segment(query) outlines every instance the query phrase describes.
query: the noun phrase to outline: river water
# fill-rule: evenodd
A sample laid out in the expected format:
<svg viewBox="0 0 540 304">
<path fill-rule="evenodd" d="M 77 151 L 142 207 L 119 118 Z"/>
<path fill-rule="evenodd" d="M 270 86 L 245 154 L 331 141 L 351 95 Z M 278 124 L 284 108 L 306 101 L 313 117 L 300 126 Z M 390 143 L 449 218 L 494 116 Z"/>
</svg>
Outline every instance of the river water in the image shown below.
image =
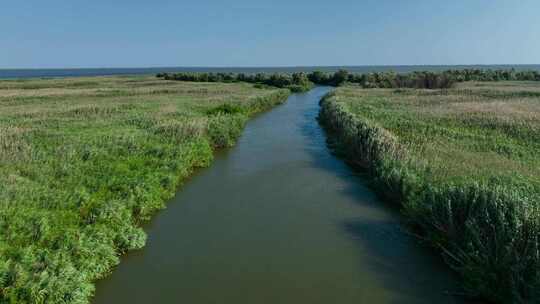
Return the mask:
<svg viewBox="0 0 540 304">
<path fill-rule="evenodd" d="M 459 299 L 447 295 L 457 290 L 456 279 L 433 251 L 425 248 L 404 232 L 399 214 L 380 201 L 366 185 L 366 181 L 357 175 L 339 159 L 332 155 L 326 145 L 324 133 L 316 121 L 319 99 L 331 89 L 319 87 L 307 93 L 292 95 L 286 103 L 251 120 L 235 147 L 218 153 L 210 168 L 198 171 L 182 188 L 164 211 L 157 214 L 146 229 L 149 235 L 147 246 L 142 250 L 128 254 L 110 276 L 98 283 L 94 303 L 130 303 L 244 304 L 413 303 L 460 303 Z"/>
</svg>

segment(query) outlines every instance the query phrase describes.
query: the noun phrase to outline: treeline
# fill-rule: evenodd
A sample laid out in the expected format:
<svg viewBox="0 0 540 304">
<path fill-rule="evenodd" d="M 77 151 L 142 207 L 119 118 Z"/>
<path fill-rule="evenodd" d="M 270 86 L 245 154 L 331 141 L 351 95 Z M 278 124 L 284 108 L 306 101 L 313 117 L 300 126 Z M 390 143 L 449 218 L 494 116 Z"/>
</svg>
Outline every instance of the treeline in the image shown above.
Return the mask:
<svg viewBox="0 0 540 304">
<path fill-rule="evenodd" d="M 392 72 L 350 73 L 344 69 L 331 73 L 316 71 L 310 73 L 276 74 L 259 73 L 255 74 L 233 73 L 160 73 L 156 77 L 172 80 L 199 82 L 245 82 L 282 88 L 289 88 L 294 91 L 307 91 L 313 84 L 322 85 L 339 86 L 345 83 L 353 83 L 365 88 L 406 88 L 429 89 L 440 89 L 451 88 L 456 82 L 475 81 L 540 81 L 540 72 L 534 71 L 498 70 L 468 69 L 461 70 L 450 70 L 439 72 L 419 71 L 403 74 Z"/>
<path fill-rule="evenodd" d="M 448 88 L 452 87 L 455 82 L 452 78 L 445 74 L 432 72 L 416 72 L 405 74 L 400 74 L 393 72 L 377 72 L 361 74 L 359 73 L 350 73 L 344 70 L 333 73 L 325 73 L 318 71 L 309 74 L 308 77 L 313 83 L 324 85 L 340 86 L 344 83 L 350 83 L 357 84 L 365 88 L 406 88 L 431 89 Z"/>
<path fill-rule="evenodd" d="M 540 72 L 535 70 L 521 71 L 516 71 L 515 69 L 503 70 L 477 69 L 463 69 L 461 70 L 449 70 L 442 72 L 458 82 L 471 81 L 540 81 Z"/>
<path fill-rule="evenodd" d="M 163 73 L 157 74 L 157 78 L 162 78 L 168 80 L 172 80 L 198 82 L 244 82 L 281 88 L 288 88 L 295 92 L 300 92 L 309 90 L 314 84 L 308 80 L 307 74 L 300 72 L 299 73 L 285 74 L 286 73 L 281 74 L 277 73 L 273 74 L 261 73 L 254 74 L 234 73 L 173 73 L 175 74 Z"/>
<path fill-rule="evenodd" d="M 358 84 L 365 88 L 423 88 L 427 89 L 450 88 L 457 82 L 474 81 L 540 81 L 540 72 L 536 71 L 495 70 L 467 69 L 461 70 L 450 70 L 439 72 L 435 72 L 421 71 L 404 74 L 400 74 L 393 72 L 380 72 L 361 74 L 347 74 L 347 82 Z M 315 73 L 308 75 L 313 77 L 317 74 L 317 78 L 321 77 L 321 73 Z M 333 75 L 326 76 L 330 78 L 329 83 L 334 82 Z M 323 80 L 325 76 L 322 72 Z M 340 79 L 344 78 L 341 75 Z"/>
</svg>

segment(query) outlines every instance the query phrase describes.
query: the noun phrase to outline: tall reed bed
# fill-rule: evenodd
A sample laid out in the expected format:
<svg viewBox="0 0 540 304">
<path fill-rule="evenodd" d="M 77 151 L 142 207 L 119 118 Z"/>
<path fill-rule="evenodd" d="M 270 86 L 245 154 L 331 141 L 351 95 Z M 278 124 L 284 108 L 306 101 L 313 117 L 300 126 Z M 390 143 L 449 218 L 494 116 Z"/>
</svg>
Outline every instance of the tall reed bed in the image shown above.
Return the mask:
<svg viewBox="0 0 540 304">
<path fill-rule="evenodd" d="M 93 282 L 107 275 L 118 262 L 121 254 L 145 245 L 146 236 L 140 225 L 158 210 L 165 207 L 165 201 L 172 197 L 181 183 L 195 168 L 207 166 L 211 162 L 213 149 L 233 145 L 250 116 L 283 102 L 289 94 L 288 90 L 257 88 L 248 84 L 201 84 L 163 81 L 148 77 L 93 77 L 89 78 L 18 81 L 0 81 L 0 217 L 0 303 L 88 303 L 94 289 Z"/>
<path fill-rule="evenodd" d="M 397 91 L 393 90 L 364 90 L 357 88 L 343 88 L 325 98 L 321 103 L 320 121 L 338 141 L 338 148 L 351 163 L 365 169 L 371 175 L 374 188 L 387 199 L 398 204 L 410 220 L 412 225 L 424 238 L 441 251 L 447 263 L 461 275 L 468 295 L 500 303 L 525 303 L 539 301 L 540 267 L 540 158 L 536 133 L 527 130 L 538 130 L 540 125 L 538 99 L 534 97 L 521 98 L 504 91 L 508 83 L 499 87 L 491 85 L 490 91 L 499 95 L 499 101 L 487 96 L 479 84 L 467 84 L 460 88 L 444 92 L 420 90 Z M 528 90 L 524 83 L 513 83 L 513 90 Z"/>
</svg>

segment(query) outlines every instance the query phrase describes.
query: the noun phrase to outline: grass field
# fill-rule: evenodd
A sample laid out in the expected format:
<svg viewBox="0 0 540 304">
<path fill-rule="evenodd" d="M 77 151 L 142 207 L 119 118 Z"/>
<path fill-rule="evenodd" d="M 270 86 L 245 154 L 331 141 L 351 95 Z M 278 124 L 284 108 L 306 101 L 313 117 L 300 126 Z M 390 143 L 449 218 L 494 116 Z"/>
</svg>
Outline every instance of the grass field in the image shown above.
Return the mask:
<svg viewBox="0 0 540 304">
<path fill-rule="evenodd" d="M 233 145 L 249 116 L 283 102 L 288 94 L 288 90 L 254 88 L 251 84 L 193 83 L 159 80 L 152 77 L 93 77 L 43 80 L 0 80 L 0 303 L 86 303 L 93 292 L 93 282 L 107 274 L 119 261 L 119 255 L 129 250 L 143 247 L 146 237 L 140 226 L 172 196 L 183 179 L 197 167 L 207 166 L 211 162 L 213 149 Z"/>
<path fill-rule="evenodd" d="M 342 87 L 322 101 L 321 121 L 338 140 L 338 148 L 353 164 L 367 169 L 373 178 L 373 185 L 390 201 L 398 202 L 415 227 L 419 229 L 424 237 L 442 251 L 448 263 L 462 275 L 468 294 L 501 303 L 539 301 L 540 269 L 540 84 L 536 82 L 465 82 L 452 89 L 438 90 L 388 89 L 363 89 L 353 86 Z"/>
</svg>

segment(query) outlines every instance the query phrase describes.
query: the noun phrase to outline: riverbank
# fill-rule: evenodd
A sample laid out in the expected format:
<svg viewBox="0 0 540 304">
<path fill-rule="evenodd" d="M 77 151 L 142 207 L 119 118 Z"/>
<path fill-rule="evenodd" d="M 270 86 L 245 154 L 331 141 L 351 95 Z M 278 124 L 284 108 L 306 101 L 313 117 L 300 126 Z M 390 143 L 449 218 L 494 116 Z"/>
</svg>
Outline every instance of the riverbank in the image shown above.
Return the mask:
<svg viewBox="0 0 540 304">
<path fill-rule="evenodd" d="M 168 204 L 167 212 L 159 212 L 145 228 L 149 236 L 147 245 L 142 249 L 127 255 L 111 275 L 98 282 L 93 304 L 200 303 L 243 304 L 307 304 L 345 303 L 456 304 L 463 302 L 449 293 L 458 289 L 457 280 L 440 259 L 403 230 L 399 214 L 379 201 L 363 180 L 327 148 L 325 134 L 317 121 L 320 99 L 334 88 L 318 87 L 306 93 L 292 94 L 285 104 L 255 117 L 247 123 L 244 131 L 234 147 L 220 151 L 210 167 L 197 171 Z"/>
<path fill-rule="evenodd" d="M 194 168 L 208 166 L 212 159 L 214 149 L 233 145 L 249 117 L 285 101 L 290 91 L 268 88 L 257 88 L 248 84 L 212 84 L 157 80 L 153 77 L 90 77 L 41 80 L 0 80 L 0 172 L 0 298 L 0 302 L 43 303 L 87 303 L 94 290 L 94 281 L 108 274 L 124 252 L 144 246 L 147 237 L 139 226 L 164 205 Z"/>
<path fill-rule="evenodd" d="M 462 277 L 468 295 L 502 303 L 537 300 L 537 288 L 540 276 L 540 259 L 536 251 L 540 244 L 540 216 L 538 209 L 540 194 L 540 136 L 540 102 L 540 87 L 537 82 L 500 82 L 490 83 L 469 82 L 458 84 L 456 88 L 441 90 L 379 89 L 368 90 L 352 86 L 342 87 L 321 102 L 320 120 L 338 141 L 338 151 L 354 165 L 367 171 L 372 177 L 373 185 L 387 200 L 397 203 L 423 237 L 442 252 L 446 260 Z"/>
</svg>

